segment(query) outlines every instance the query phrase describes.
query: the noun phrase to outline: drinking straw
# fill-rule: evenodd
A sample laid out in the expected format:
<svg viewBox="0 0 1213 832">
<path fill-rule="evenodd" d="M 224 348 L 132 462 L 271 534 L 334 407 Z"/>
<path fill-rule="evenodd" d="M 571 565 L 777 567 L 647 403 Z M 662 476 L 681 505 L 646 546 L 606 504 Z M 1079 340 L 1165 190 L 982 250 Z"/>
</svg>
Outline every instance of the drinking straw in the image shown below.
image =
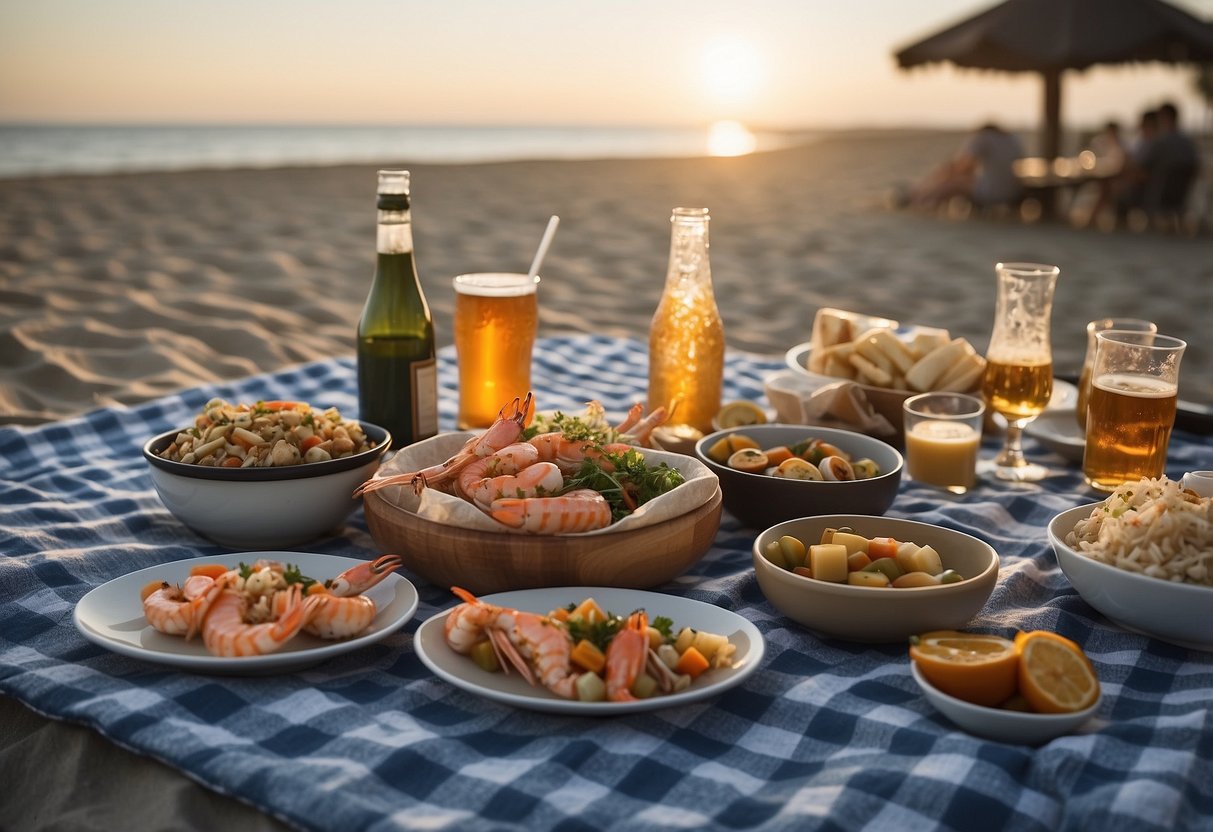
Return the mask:
<svg viewBox="0 0 1213 832">
<path fill-rule="evenodd" d="M 530 268 L 528 275 L 529 281 L 534 281 L 539 271 L 543 258 L 545 257 L 559 222 L 559 216 L 553 215 L 549 221 Z"/>
</svg>

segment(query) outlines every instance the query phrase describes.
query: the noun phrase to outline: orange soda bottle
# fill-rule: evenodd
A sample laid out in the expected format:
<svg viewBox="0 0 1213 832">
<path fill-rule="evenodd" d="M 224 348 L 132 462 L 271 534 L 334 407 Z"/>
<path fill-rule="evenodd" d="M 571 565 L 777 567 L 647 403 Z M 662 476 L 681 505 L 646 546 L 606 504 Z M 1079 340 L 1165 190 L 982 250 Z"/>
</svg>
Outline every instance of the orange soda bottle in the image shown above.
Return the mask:
<svg viewBox="0 0 1213 832">
<path fill-rule="evenodd" d="M 650 326 L 648 408 L 675 405 L 670 422 L 689 424 L 706 433 L 712 431 L 711 420 L 720 408 L 725 347 L 723 325 L 714 296 L 709 262 L 708 209 L 675 208 L 671 218 L 672 230 L 669 264 L 664 290 Z"/>
</svg>

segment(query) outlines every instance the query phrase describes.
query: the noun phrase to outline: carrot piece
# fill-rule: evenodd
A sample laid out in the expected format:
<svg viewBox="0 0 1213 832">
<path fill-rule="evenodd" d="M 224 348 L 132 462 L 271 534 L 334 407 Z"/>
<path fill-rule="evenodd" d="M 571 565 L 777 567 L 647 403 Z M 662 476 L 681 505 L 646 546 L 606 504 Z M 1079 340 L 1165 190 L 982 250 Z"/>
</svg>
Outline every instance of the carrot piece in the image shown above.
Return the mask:
<svg viewBox="0 0 1213 832">
<path fill-rule="evenodd" d="M 167 582 L 157 580 L 146 583 L 141 589 L 140 594 L 141 601 L 146 600 L 148 596 L 164 587 L 168 586 Z"/>
<path fill-rule="evenodd" d="M 261 401 L 256 404 L 258 408 L 264 410 L 276 411 L 281 410 L 292 409 L 300 405 L 300 402 L 281 400 L 271 400 L 269 401 Z"/>
<path fill-rule="evenodd" d="M 791 450 L 786 446 L 776 446 L 765 451 L 769 464 L 776 467 L 781 463 L 794 456 Z"/>
<path fill-rule="evenodd" d="M 870 539 L 867 553 L 873 562 L 879 558 L 890 557 L 895 557 L 899 546 L 898 542 L 892 538 L 888 537 L 880 537 Z"/>
<path fill-rule="evenodd" d="M 318 435 L 313 434 L 313 435 L 304 440 L 300 444 L 300 450 L 305 453 L 312 448 L 322 443 L 324 440 Z"/>
<path fill-rule="evenodd" d="M 587 598 L 570 613 L 569 618 L 579 618 L 588 623 L 596 623 L 594 622 L 605 620 L 606 614 L 596 602 L 591 598 Z"/>
<path fill-rule="evenodd" d="M 328 594 L 329 590 L 322 582 L 316 582 L 309 586 L 306 593 L 308 595 L 313 595 Z"/>
<path fill-rule="evenodd" d="M 229 568 L 221 564 L 213 563 L 194 565 L 190 570 L 190 576 L 202 576 L 209 577 L 216 580 L 222 575 L 229 571 Z"/>
<path fill-rule="evenodd" d="M 572 662 L 585 670 L 597 673 L 605 666 L 605 655 L 597 646 L 583 638 L 573 649 L 569 655 Z"/>
<path fill-rule="evenodd" d="M 696 678 L 709 668 L 709 662 L 697 648 L 689 647 L 680 657 L 674 668 L 677 673 L 690 675 L 693 679 Z"/>
<path fill-rule="evenodd" d="M 569 618 L 570 614 L 569 610 L 563 607 L 551 611 L 548 617 L 559 622 L 567 622 Z"/>
</svg>

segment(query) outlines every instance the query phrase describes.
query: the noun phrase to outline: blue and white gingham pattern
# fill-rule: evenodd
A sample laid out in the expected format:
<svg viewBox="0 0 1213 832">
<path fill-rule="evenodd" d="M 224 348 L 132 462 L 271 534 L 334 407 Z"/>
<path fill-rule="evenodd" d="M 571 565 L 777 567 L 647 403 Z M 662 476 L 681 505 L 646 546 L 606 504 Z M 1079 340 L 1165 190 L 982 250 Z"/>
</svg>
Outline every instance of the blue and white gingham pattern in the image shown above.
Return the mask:
<svg viewBox="0 0 1213 832">
<path fill-rule="evenodd" d="M 1103 680 L 1105 700 L 1093 729 L 1035 749 L 983 741 L 955 729 L 916 690 L 903 646 L 874 647 L 818 639 L 773 611 L 752 579 L 748 551 L 754 535 L 726 515 L 714 548 L 691 572 L 662 589 L 732 609 L 755 622 L 769 643 L 764 665 L 746 684 L 699 705 L 618 718 L 546 716 L 498 705 L 452 688 L 429 674 L 411 649 L 417 623 L 454 603 L 446 590 L 415 579 L 423 599 L 416 619 L 387 640 L 303 672 L 259 678 L 209 677 L 178 672 L 110 653 L 83 640 L 70 623 L 73 606 L 89 589 L 137 568 L 221 551 L 182 527 L 157 500 L 138 448 L 151 435 L 184 423 L 208 399 L 296 398 L 357 413 L 352 362 L 344 358 L 191 391 L 129 409 L 109 408 L 41 428 L 0 428 L 0 690 L 51 717 L 85 723 L 121 745 L 165 762 L 214 789 L 240 798 L 303 829 L 611 828 L 880 829 L 969 828 L 1166 830 L 1213 824 L 1213 655 L 1172 646 L 1114 628 L 1079 598 L 1057 567 L 1044 531 L 1054 513 L 1092 500 L 1076 470 L 1029 441 L 1029 454 L 1051 462 L 1058 473 L 1038 486 L 985 485 L 963 498 L 946 498 L 906 482 L 889 514 L 945 525 L 987 539 L 1003 556 L 1001 579 L 974 629 L 1010 634 L 1017 629 L 1052 628 L 1082 643 Z M 647 369 L 643 344 L 580 335 L 546 340 L 540 347 L 533 379 L 541 407 L 575 409 L 592 396 L 619 411 L 642 395 Z M 763 373 L 780 366 L 776 359 L 732 353 L 728 361 L 726 396 L 759 398 Z M 358 511 L 340 536 L 318 541 L 305 550 L 365 558 L 379 553 Z M 1213 466 L 1205 441 L 1178 433 L 1172 440 L 1169 474 Z M 441 423 L 452 427 L 456 397 L 453 353 L 440 358 Z"/>
</svg>

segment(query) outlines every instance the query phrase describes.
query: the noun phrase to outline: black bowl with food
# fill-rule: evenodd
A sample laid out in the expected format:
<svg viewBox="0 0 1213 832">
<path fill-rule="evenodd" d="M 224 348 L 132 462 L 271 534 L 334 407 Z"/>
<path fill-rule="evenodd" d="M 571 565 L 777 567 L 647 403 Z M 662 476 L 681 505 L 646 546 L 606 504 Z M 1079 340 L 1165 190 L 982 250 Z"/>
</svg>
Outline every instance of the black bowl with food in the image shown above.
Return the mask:
<svg viewBox="0 0 1213 832">
<path fill-rule="evenodd" d="M 904 462 L 898 450 L 875 438 L 849 431 L 814 426 L 775 424 L 740 426 L 710 434 L 695 443 L 695 453 L 720 479 L 725 508 L 747 526 L 762 529 L 787 520 L 830 514 L 883 515 L 896 498 Z"/>
</svg>

